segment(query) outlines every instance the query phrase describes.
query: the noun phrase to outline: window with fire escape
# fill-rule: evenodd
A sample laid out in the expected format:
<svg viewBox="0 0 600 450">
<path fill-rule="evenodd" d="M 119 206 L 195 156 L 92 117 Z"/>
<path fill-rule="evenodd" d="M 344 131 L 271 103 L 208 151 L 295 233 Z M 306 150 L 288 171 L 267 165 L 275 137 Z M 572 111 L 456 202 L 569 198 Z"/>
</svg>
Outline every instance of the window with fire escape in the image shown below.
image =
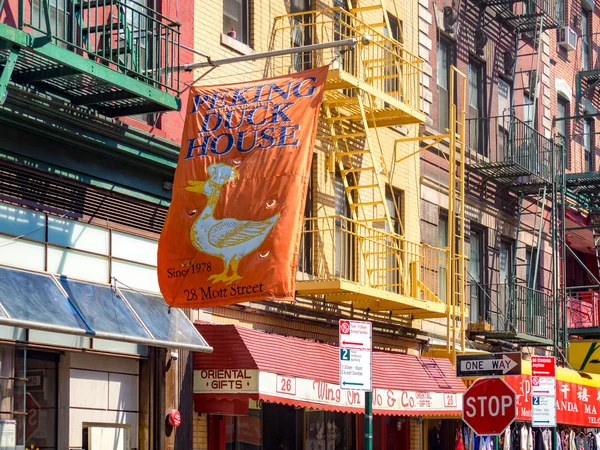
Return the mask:
<svg viewBox="0 0 600 450">
<path fill-rule="evenodd" d="M 583 130 L 584 164 L 584 171 L 589 172 L 594 172 L 594 165 L 593 158 L 594 160 L 593 149 L 594 145 L 593 120 L 592 118 L 585 118 L 583 125 Z"/>
<path fill-rule="evenodd" d="M 485 74 L 484 65 L 478 61 L 471 60 L 469 64 L 469 70 L 468 107 L 469 129 L 469 140 L 471 147 L 475 147 L 480 155 L 487 156 L 487 152 L 485 144 L 485 123 L 484 119 L 486 102 L 485 99 L 486 92 L 485 85 Z"/>
<path fill-rule="evenodd" d="M 484 273 L 484 247 L 483 232 L 478 229 L 474 230 L 472 229 L 470 233 L 470 249 L 468 277 L 470 288 L 470 301 L 469 305 L 470 321 L 474 323 L 484 319 L 483 315 L 484 311 L 483 305 L 484 291 L 483 279 Z"/>
<path fill-rule="evenodd" d="M 336 172 L 334 184 L 335 202 L 335 215 L 334 224 L 335 228 L 334 237 L 335 276 L 350 281 L 354 281 L 356 270 L 355 271 L 356 257 L 356 232 L 352 218 L 351 209 L 342 176 L 340 172 Z"/>
<path fill-rule="evenodd" d="M 502 78 L 498 78 L 498 114 L 499 118 L 497 130 L 498 135 L 496 140 L 497 142 L 497 147 L 498 161 L 505 161 L 511 154 L 511 149 L 509 139 L 509 134 L 511 122 L 512 83 Z"/>
<path fill-rule="evenodd" d="M 300 13 L 311 11 L 311 0 L 292 0 L 290 4 L 290 13 L 295 14 L 292 19 L 294 25 L 291 33 L 292 43 L 291 47 L 300 47 L 312 44 L 312 14 L 297 14 Z M 311 52 L 296 53 L 291 55 L 295 71 L 307 70 L 313 66 L 312 56 Z"/>
<path fill-rule="evenodd" d="M 581 40 L 582 44 L 581 53 L 581 66 L 582 70 L 590 70 L 591 60 L 591 18 L 591 13 L 584 4 L 582 4 L 581 27 Z"/>
<path fill-rule="evenodd" d="M 438 118 L 438 130 L 443 133 L 449 126 L 449 99 L 450 67 L 453 62 L 452 53 L 453 44 L 446 39 L 440 36 L 438 40 L 436 48 L 437 76 L 437 84 L 438 106 L 437 110 Z"/>
<path fill-rule="evenodd" d="M 565 154 L 565 160 L 566 168 L 569 169 L 571 168 L 571 160 L 569 146 L 568 128 L 568 124 L 566 120 L 557 120 L 556 122 L 558 138 L 563 147 Z M 557 104 L 557 119 L 563 119 L 569 116 L 570 106 L 568 100 L 558 95 Z"/>
</svg>

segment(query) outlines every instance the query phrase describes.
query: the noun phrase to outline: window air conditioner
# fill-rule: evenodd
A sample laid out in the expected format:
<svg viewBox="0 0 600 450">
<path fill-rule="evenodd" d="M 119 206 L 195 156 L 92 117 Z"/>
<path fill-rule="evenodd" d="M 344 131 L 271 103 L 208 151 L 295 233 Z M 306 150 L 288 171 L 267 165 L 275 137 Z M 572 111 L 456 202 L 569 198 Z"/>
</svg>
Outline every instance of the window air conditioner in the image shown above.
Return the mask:
<svg viewBox="0 0 600 450">
<path fill-rule="evenodd" d="M 577 44 L 577 35 L 575 31 L 569 27 L 564 27 L 557 30 L 558 33 L 557 38 L 557 44 L 567 50 L 567 51 L 576 50 Z"/>
</svg>

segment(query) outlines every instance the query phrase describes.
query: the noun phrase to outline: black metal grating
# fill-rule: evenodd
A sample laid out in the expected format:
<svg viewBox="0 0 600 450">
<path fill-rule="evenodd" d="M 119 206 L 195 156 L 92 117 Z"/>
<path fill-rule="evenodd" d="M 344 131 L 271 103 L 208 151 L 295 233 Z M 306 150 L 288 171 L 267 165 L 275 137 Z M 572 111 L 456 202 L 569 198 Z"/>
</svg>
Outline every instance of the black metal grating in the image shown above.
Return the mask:
<svg viewBox="0 0 600 450">
<path fill-rule="evenodd" d="M 54 175 L 28 169 L 8 162 L 0 161 L 0 198 L 13 201 L 28 206 L 39 205 L 39 209 L 49 212 L 67 212 L 72 214 L 75 218 L 84 216 L 97 218 L 136 229 L 159 234 L 166 218 L 167 208 L 138 200 L 109 191 L 74 182 Z"/>
<path fill-rule="evenodd" d="M 104 82 L 84 73 L 77 73 L 73 74 L 70 68 L 38 54 L 32 49 L 22 48 L 12 76 L 13 80 L 25 79 L 29 76 L 45 71 L 58 70 L 64 70 L 64 75 L 37 81 L 30 84 L 68 100 L 75 104 L 84 104 L 87 102 L 77 101 L 87 97 L 105 94 L 126 93 L 116 85 Z M 163 106 L 145 97 L 137 97 L 131 98 L 131 94 L 125 96 L 130 98 L 107 97 L 106 101 L 93 103 L 90 106 L 107 116 L 112 117 L 130 113 L 132 107 L 137 109 L 139 113 L 150 112 L 156 112 L 164 110 Z M 9 50 L 0 50 L 0 72 L 3 70 Z"/>
</svg>

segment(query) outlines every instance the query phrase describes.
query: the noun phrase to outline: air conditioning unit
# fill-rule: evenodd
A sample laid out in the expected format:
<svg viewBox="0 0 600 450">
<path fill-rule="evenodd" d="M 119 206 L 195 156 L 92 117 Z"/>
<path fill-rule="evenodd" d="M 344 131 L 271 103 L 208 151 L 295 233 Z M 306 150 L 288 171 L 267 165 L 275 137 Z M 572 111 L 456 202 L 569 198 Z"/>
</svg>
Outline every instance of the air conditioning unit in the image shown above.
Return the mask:
<svg viewBox="0 0 600 450">
<path fill-rule="evenodd" d="M 577 44 L 577 35 L 575 31 L 569 27 L 558 28 L 557 44 L 567 50 L 567 51 L 576 50 Z"/>
</svg>

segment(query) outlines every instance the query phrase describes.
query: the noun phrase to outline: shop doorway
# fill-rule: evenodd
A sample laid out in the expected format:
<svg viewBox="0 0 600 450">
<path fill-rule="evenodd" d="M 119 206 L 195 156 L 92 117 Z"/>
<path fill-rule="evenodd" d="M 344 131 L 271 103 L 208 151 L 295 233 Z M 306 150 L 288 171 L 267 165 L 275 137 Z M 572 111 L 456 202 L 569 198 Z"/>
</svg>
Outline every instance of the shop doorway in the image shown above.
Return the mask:
<svg viewBox="0 0 600 450">
<path fill-rule="evenodd" d="M 41 450 L 57 450 L 57 434 L 58 366 L 60 355 L 55 353 L 17 349 L 15 357 L 15 377 L 20 378 L 27 378 L 26 388 L 24 391 L 22 382 L 16 384 L 14 397 L 15 411 L 26 411 L 27 415 L 17 422 L 17 435 L 21 440 L 24 435 L 26 448 L 33 448 Z"/>
</svg>

